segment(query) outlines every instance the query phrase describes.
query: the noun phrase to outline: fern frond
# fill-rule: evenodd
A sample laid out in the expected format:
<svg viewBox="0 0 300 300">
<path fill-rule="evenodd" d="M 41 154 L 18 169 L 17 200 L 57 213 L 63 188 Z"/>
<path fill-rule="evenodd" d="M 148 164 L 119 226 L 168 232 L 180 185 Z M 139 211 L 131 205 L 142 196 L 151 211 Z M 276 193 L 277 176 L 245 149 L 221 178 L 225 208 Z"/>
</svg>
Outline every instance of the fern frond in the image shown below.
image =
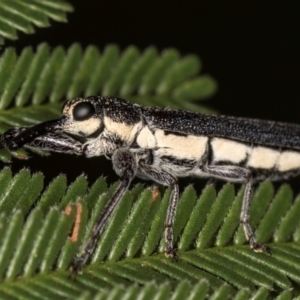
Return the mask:
<svg viewBox="0 0 300 300">
<path fill-rule="evenodd" d="M 14 40 L 17 39 L 17 30 L 30 34 L 34 33 L 34 29 L 33 25 L 40 27 L 45 27 L 50 26 L 49 19 L 52 19 L 59 22 L 66 22 L 66 12 L 73 12 L 73 7 L 67 2 L 63 0 L 50 1 L 48 0 L 2 0 L 0 3 L 0 44 L 3 44 L 5 38 Z"/>
<path fill-rule="evenodd" d="M 264 288 L 260 288 L 252 292 L 246 289 L 241 289 L 239 292 L 233 291 L 231 287 L 225 284 L 214 290 L 206 280 L 202 280 L 198 283 L 191 285 L 188 281 L 184 280 L 180 281 L 176 289 L 172 290 L 168 283 L 161 284 L 149 283 L 142 287 L 138 287 L 137 285 L 132 285 L 128 287 L 116 287 L 112 289 L 106 289 L 96 294 L 94 294 L 87 292 L 83 292 L 78 299 L 82 300 L 89 299 L 106 299 L 110 297 L 117 300 L 120 299 L 136 299 L 139 297 L 143 299 L 180 299 L 195 300 L 214 299 L 212 300 L 223 299 L 248 300 L 249 299 L 267 299 L 272 297 L 273 295 Z M 292 299 L 292 291 L 283 291 L 276 299 L 288 300 Z"/>
<path fill-rule="evenodd" d="M 8 168 L 0 172 L 0 262 L 0 290 L 11 296 L 39 293 L 37 287 L 43 288 L 52 297 L 72 298 L 75 294 L 79 295 L 84 289 L 83 298 L 98 293 L 103 294 L 121 284 L 130 290 L 135 288 L 131 284 L 143 285 L 145 290 L 139 292 L 151 293 L 151 283 L 162 287 L 161 293 L 174 294 L 181 285 L 186 286 L 209 283 L 205 290 L 213 296 L 220 293 L 231 297 L 254 294 L 276 295 L 280 298 L 291 295 L 298 295 L 298 290 L 284 294 L 287 289 L 299 286 L 300 278 L 299 258 L 300 254 L 299 234 L 300 220 L 294 216 L 299 215 L 299 196 L 294 201 L 290 188 L 284 184 L 274 194 L 274 187 L 268 182 L 264 182 L 256 189 L 251 207 L 252 214 L 250 219 L 260 243 L 266 243 L 272 248 L 272 256 L 262 253 L 255 253 L 243 239 L 236 238 L 240 231 L 239 210 L 243 188 L 236 193 L 232 184 L 225 184 L 218 193 L 213 186 L 206 186 L 199 198 L 192 186 L 187 187 L 181 196 L 180 205 L 177 210 L 174 233 L 179 260 L 175 262 L 163 256 L 163 227 L 169 195 L 168 189 L 162 194 L 156 189 L 144 189 L 140 184 L 127 192 L 114 212 L 90 262 L 85 268 L 83 274 L 76 277 L 76 285 L 69 277 L 68 267 L 77 253 L 84 246 L 92 228 L 102 210 L 116 188 L 116 184 L 107 189 L 104 179 L 99 178 L 89 190 L 85 176 L 80 176 L 68 188 L 64 176 L 57 177 L 48 187 L 43 188 L 43 178 L 40 173 L 31 175 L 26 169 L 13 176 Z M 17 196 L 15 187 L 17 183 L 27 187 L 22 197 Z M 183 288 L 182 293 L 187 290 L 192 296 L 199 289 L 195 287 L 192 293 L 191 288 Z M 168 292 L 163 286 L 167 281 L 169 288 Z M 279 213 L 275 207 L 281 203 Z M 260 199 L 267 199 L 263 205 Z"/>
<path fill-rule="evenodd" d="M 216 90 L 216 82 L 208 75 L 197 76 L 201 65 L 198 57 L 191 55 L 182 58 L 176 50 L 168 49 L 159 54 L 154 47 L 148 47 L 142 54 L 135 46 L 130 46 L 121 53 L 117 45 L 108 45 L 101 54 L 99 49 L 92 45 L 83 50 L 80 45 L 75 43 L 66 50 L 59 46 L 51 51 L 47 44 L 41 44 L 34 53 L 30 47 L 24 49 L 18 58 L 13 48 L 6 49 L 1 58 L 0 65 L 0 91 L 1 95 L 0 108 L 4 109 L 32 105 L 50 104 L 50 108 L 67 98 L 100 94 L 118 96 L 147 105 L 163 104 L 181 108 L 194 109 L 198 107 L 187 101 L 205 99 L 213 94 Z"/>
</svg>

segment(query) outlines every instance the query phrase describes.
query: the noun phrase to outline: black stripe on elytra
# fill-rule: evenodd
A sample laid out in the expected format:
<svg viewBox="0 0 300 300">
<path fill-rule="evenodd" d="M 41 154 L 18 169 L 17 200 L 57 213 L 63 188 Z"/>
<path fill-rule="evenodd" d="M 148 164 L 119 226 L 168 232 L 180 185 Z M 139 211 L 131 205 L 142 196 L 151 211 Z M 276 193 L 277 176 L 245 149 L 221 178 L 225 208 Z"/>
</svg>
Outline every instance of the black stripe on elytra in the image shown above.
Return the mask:
<svg viewBox="0 0 300 300">
<path fill-rule="evenodd" d="M 207 142 L 207 163 L 208 165 L 212 164 L 213 158 L 213 151 L 211 143 L 212 142 L 212 138 L 209 138 Z"/>
<path fill-rule="evenodd" d="M 190 135 L 188 134 L 184 134 L 186 133 L 172 131 L 166 130 L 164 130 L 164 134 L 167 136 L 168 135 L 173 135 L 181 137 L 187 137 Z"/>
</svg>

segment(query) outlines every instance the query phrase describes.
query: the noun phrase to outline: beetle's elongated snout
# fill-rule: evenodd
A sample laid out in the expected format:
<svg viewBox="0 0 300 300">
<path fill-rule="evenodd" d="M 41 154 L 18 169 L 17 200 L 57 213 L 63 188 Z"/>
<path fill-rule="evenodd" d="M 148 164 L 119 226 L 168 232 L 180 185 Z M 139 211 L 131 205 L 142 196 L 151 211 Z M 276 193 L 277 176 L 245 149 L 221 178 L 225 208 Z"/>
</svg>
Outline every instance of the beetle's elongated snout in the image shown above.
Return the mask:
<svg viewBox="0 0 300 300">
<path fill-rule="evenodd" d="M 5 132 L 0 138 L 0 148 L 8 148 L 11 150 L 16 150 L 27 144 L 31 142 L 36 138 L 47 134 L 53 132 L 58 131 L 63 123 L 63 118 L 49 121 L 29 127 L 12 128 Z"/>
<path fill-rule="evenodd" d="M 0 149 L 7 148 L 10 143 L 10 141 L 16 137 L 19 134 L 25 130 L 26 130 L 26 127 L 17 128 L 15 127 L 7 130 L 7 131 L 0 135 Z"/>
</svg>

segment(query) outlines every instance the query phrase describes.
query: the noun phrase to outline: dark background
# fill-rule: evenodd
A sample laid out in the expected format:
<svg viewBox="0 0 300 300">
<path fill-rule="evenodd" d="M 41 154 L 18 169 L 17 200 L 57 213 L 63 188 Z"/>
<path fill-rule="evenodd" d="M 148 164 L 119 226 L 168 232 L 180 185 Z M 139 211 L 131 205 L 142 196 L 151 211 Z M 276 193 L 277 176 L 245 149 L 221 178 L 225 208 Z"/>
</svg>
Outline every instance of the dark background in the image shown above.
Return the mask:
<svg viewBox="0 0 300 300">
<path fill-rule="evenodd" d="M 52 46 L 62 45 L 67 47 L 77 40 L 84 46 L 94 44 L 102 48 L 109 43 L 116 43 L 123 49 L 132 44 L 141 49 L 153 44 L 160 50 L 169 47 L 177 48 L 182 54 L 194 53 L 200 56 L 203 63 L 202 73 L 208 73 L 216 79 L 219 85 L 218 92 L 207 104 L 225 114 L 268 119 L 300 123 L 299 56 L 299 10 L 274 3 L 270 6 L 238 4 L 224 7 L 209 5 L 205 2 L 197 4 L 191 1 L 181 1 L 180 5 L 173 1 L 162 1 L 158 4 L 147 5 L 145 0 L 139 4 L 127 2 L 121 4 L 116 1 L 73 0 L 75 12 L 68 15 L 68 24 L 53 22 L 51 28 L 37 29 L 34 35 L 21 35 L 21 39 L 7 43 L 20 49 L 28 45 L 35 46 L 42 42 L 46 41 Z M 100 174 L 104 174 L 112 180 L 117 178 L 108 171 L 112 168 L 102 160 L 79 158 L 63 155 L 52 155 L 51 159 L 36 157 L 27 162 L 14 162 L 12 166 L 14 171 L 25 165 L 44 172 L 47 179 L 62 172 L 67 173 L 70 181 L 84 171 L 92 182 Z"/>
</svg>

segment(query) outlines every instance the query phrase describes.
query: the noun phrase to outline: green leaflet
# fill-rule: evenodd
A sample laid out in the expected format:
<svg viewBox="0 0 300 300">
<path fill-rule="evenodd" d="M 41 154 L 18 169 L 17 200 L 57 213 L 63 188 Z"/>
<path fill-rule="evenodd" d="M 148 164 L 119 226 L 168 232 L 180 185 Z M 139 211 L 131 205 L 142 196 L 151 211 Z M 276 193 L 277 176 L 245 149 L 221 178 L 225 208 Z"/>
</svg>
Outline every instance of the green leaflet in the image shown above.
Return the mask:
<svg viewBox="0 0 300 300">
<path fill-rule="evenodd" d="M 189 55 L 182 57 L 175 49 L 167 49 L 160 53 L 153 47 L 149 47 L 142 51 L 131 45 L 121 53 L 117 45 L 107 45 L 103 51 L 92 45 L 84 49 L 79 44 L 75 43 L 65 50 L 60 46 L 52 49 L 45 43 L 39 45 L 34 52 L 31 47 L 25 48 L 18 57 L 13 48 L 6 48 L 0 59 L 0 108 L 9 110 L 0 114 L 0 120 L 14 126 L 36 123 L 42 121 L 41 119 L 26 120 L 30 110 L 33 116 L 36 109 L 41 109 L 40 106 L 32 106 L 26 110 L 17 110 L 17 114 L 22 114 L 24 123 L 10 124 L 2 115 L 11 117 L 16 115 L 14 107 L 22 107 L 30 105 L 53 104 L 45 108 L 48 112 L 58 109 L 54 104 L 73 97 L 93 95 L 116 95 L 144 105 L 167 105 L 171 107 L 201 111 L 199 107 L 191 103 L 192 100 L 206 99 L 215 93 L 217 85 L 213 78 L 207 75 L 199 75 L 200 65 L 200 59 L 194 55 Z M 45 121 L 49 116 L 43 115 Z"/>
<path fill-rule="evenodd" d="M 62 0 L 51 1 L 39 0 L 41 1 L 33 0 L 20 1 L 14 0 L 1 0 L 0 7 L 0 13 L 1 17 L 0 24 L 0 44 L 3 44 L 4 38 L 11 39 L 17 39 L 17 30 L 21 31 L 28 34 L 31 34 L 35 32 L 33 25 L 40 27 L 45 27 L 50 26 L 49 18 L 59 22 L 66 22 L 66 13 L 73 11 L 72 5 Z"/>
<path fill-rule="evenodd" d="M 175 237 L 179 260 L 176 262 L 164 257 L 163 249 L 160 245 L 163 238 L 163 223 L 166 212 L 169 190 L 160 195 L 159 191 L 137 185 L 124 196 L 113 215 L 103 235 L 93 256 L 92 261 L 76 279 L 76 285 L 69 277 L 68 267 L 79 249 L 83 247 L 92 227 L 103 208 L 115 189 L 116 185 L 107 189 L 104 179 L 100 179 L 89 191 L 85 177 L 80 176 L 68 188 L 63 177 L 59 176 L 47 187 L 42 187 L 43 176 L 24 170 L 12 177 L 7 168 L 0 173 L 0 203 L 2 203 L 0 215 L 0 241 L 1 277 L 0 290 L 9 296 L 38 294 L 44 287 L 50 298 L 59 297 L 72 298 L 82 293 L 81 297 L 106 295 L 108 289 L 113 289 L 117 298 L 124 293 L 114 286 L 122 284 L 128 288 L 128 295 L 144 293 L 151 295 L 153 291 L 152 282 L 161 295 L 179 295 L 196 299 L 194 295 L 210 295 L 217 298 L 219 294 L 244 299 L 257 293 L 281 297 L 299 296 L 297 288 L 284 295 L 285 291 L 300 283 L 300 270 L 297 266 L 300 256 L 300 244 L 295 240 L 300 222 L 294 215 L 299 215 L 299 200 L 285 201 L 291 196 L 289 186 L 283 185 L 270 197 L 274 188 L 270 183 L 262 183 L 255 191 L 254 198 L 265 196 L 269 200 L 265 204 L 266 213 L 264 218 L 254 226 L 272 249 L 272 257 L 264 253 L 254 253 L 247 244 L 241 245 L 235 236 L 239 230 L 237 219 L 231 216 L 239 213 L 236 208 L 243 190 L 235 192 L 232 184 L 225 184 L 219 192 L 208 185 L 198 197 L 193 187 L 189 186 L 182 193 L 175 223 Z M 4 203 L 15 193 L 13 186 L 19 181 L 28 186 L 38 180 L 41 184 L 41 201 L 36 189 L 29 187 L 21 199 L 27 205 L 14 204 L 21 209 L 16 211 Z M 277 203 L 281 203 L 279 219 L 271 218 L 275 226 L 264 226 Z M 254 200 L 250 210 L 259 212 L 260 202 Z M 142 285 L 136 291 L 136 283 Z M 257 215 L 251 215 L 251 219 L 255 220 Z M 167 290 L 164 282 L 169 282 Z M 280 243 L 276 242 L 280 235 Z M 223 246 L 218 246 L 221 240 Z"/>
</svg>

